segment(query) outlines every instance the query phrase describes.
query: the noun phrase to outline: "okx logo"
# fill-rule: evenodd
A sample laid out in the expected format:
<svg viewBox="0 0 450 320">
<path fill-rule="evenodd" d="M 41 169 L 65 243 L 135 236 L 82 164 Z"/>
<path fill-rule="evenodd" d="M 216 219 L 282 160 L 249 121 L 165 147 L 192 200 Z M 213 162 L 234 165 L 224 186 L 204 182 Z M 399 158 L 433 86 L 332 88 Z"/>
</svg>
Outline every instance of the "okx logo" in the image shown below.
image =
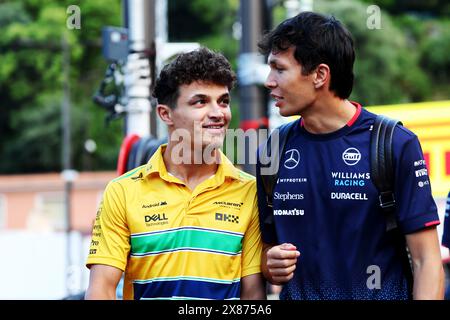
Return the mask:
<svg viewBox="0 0 450 320">
<path fill-rule="evenodd" d="M 216 213 L 215 216 L 215 220 L 220 221 L 222 221 L 234 223 L 239 223 L 239 216 L 230 214 L 220 213 Z"/>
</svg>

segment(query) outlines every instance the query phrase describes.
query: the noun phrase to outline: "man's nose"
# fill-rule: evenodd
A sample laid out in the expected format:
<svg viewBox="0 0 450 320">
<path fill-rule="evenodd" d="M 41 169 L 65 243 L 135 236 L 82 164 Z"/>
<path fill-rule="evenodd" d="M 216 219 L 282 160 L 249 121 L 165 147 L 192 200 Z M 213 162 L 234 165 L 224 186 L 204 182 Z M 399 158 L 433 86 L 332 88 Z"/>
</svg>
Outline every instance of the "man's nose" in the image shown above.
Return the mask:
<svg viewBox="0 0 450 320">
<path fill-rule="evenodd" d="M 275 88 L 277 84 L 276 83 L 270 76 L 271 75 L 269 75 L 264 83 L 264 86 L 269 89 Z"/>
<path fill-rule="evenodd" d="M 216 118 L 223 118 L 224 116 L 221 106 L 217 103 L 213 102 L 210 107 L 209 110 L 209 114 L 208 112 L 209 117 Z"/>
</svg>

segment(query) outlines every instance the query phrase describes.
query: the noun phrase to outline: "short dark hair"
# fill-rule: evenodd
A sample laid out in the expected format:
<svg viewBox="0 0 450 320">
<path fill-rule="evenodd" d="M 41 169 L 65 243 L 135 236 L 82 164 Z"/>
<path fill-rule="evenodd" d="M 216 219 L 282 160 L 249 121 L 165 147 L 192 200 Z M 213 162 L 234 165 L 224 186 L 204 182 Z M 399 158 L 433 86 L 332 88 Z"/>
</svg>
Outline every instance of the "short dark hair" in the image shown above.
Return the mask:
<svg viewBox="0 0 450 320">
<path fill-rule="evenodd" d="M 323 63 L 328 65 L 331 73 L 330 90 L 342 99 L 348 98 L 351 93 L 354 79 L 353 66 L 355 58 L 355 54 L 352 36 L 350 32 L 337 20 L 332 16 L 326 16 L 312 12 L 302 12 L 296 16 L 286 20 L 279 25 L 273 30 L 266 34 L 258 44 L 261 53 L 266 55 L 272 52 L 282 51 L 287 50 L 290 46 L 295 46 L 294 57 L 301 64 L 303 69 L 302 74 L 306 75 L 311 73 L 319 64 Z"/>
<path fill-rule="evenodd" d="M 230 91 L 233 87 L 236 80 L 236 76 L 232 69 L 228 60 L 220 53 L 215 52 L 205 47 L 202 47 L 193 51 L 187 53 L 183 53 L 179 55 L 170 63 L 164 66 L 155 84 L 153 95 L 157 99 L 159 104 L 165 104 L 172 108 L 176 108 L 176 102 L 179 96 L 179 87 L 184 84 L 188 85 L 196 81 L 227 86 Z"/>
</svg>

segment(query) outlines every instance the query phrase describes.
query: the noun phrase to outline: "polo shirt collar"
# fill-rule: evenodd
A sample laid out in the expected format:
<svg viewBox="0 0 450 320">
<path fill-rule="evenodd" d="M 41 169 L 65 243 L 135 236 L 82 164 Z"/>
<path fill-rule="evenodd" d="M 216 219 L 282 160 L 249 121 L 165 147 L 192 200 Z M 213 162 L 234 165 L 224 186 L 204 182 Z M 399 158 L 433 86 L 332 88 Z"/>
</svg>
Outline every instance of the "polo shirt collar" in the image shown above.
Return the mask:
<svg viewBox="0 0 450 320">
<path fill-rule="evenodd" d="M 168 181 L 177 182 L 178 179 L 170 175 L 167 170 L 166 166 L 163 159 L 163 154 L 168 144 L 162 144 L 150 159 L 147 164 L 145 168 L 145 177 L 153 173 L 159 173 L 160 177 Z M 225 155 L 219 148 L 221 161 L 216 172 L 215 177 L 218 181 L 224 181 L 225 177 L 229 177 L 233 179 L 240 179 L 240 175 L 238 170 Z"/>
</svg>

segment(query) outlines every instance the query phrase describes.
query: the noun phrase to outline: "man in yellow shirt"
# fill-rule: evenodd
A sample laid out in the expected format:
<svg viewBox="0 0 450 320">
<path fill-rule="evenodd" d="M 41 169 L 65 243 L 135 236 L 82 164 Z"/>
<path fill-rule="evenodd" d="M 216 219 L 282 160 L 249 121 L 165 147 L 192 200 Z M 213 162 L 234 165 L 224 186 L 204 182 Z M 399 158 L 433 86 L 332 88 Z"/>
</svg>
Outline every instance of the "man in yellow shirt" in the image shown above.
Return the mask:
<svg viewBox="0 0 450 320">
<path fill-rule="evenodd" d="M 155 85 L 154 96 L 158 99 L 157 113 L 169 128 L 169 143 L 159 148 L 146 165 L 137 168 L 110 182 L 105 191 L 102 202 L 97 213 L 87 265 L 90 269 L 90 280 L 85 299 L 114 299 L 117 285 L 125 271 L 123 299 L 265 299 L 265 290 L 260 268 L 261 249 L 255 179 L 234 167 L 220 149 L 231 118 L 230 103 L 230 92 L 236 77 L 224 55 L 202 48 L 179 56 L 172 62 L 164 67 Z"/>
</svg>

